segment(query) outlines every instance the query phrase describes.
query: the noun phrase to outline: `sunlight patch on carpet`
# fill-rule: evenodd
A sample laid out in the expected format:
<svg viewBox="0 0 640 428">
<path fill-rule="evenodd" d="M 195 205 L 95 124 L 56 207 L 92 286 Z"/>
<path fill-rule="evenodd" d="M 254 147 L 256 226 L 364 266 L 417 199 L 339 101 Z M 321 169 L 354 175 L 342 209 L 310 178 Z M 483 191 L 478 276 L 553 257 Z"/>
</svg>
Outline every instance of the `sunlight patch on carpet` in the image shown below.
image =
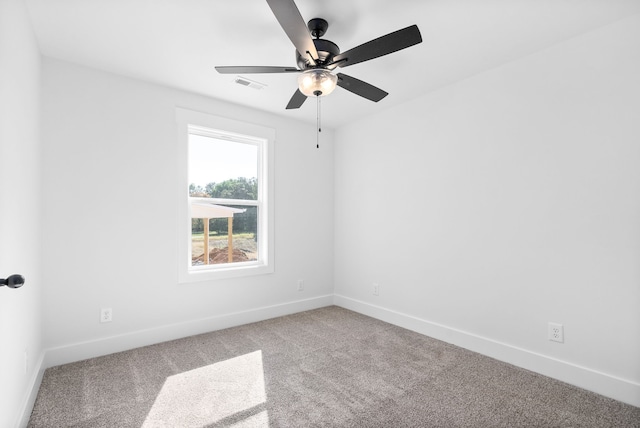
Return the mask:
<svg viewBox="0 0 640 428">
<path fill-rule="evenodd" d="M 242 427 L 268 427 L 268 416 L 265 405 L 266 395 L 261 350 L 248 354 L 168 377 L 156 399 L 144 423 L 142 428 L 171 427 L 196 428 L 224 422 L 225 426 Z"/>
</svg>

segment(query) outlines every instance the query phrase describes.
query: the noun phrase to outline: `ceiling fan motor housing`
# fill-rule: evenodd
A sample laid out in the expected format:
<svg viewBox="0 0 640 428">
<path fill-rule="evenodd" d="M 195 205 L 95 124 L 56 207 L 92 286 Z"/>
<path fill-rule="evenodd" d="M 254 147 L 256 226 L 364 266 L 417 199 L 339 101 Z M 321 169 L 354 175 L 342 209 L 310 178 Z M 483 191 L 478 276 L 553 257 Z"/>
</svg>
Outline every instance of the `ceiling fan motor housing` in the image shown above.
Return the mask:
<svg viewBox="0 0 640 428">
<path fill-rule="evenodd" d="M 334 43 L 325 39 L 312 39 L 318 53 L 319 58 L 314 58 L 317 65 L 321 66 L 325 64 L 329 64 L 336 55 L 340 54 L 340 48 Z M 299 51 L 296 51 L 297 66 L 303 70 L 305 69 L 314 68 L 317 66 L 312 65 L 309 57 L 300 55 Z"/>
<path fill-rule="evenodd" d="M 340 49 L 335 43 L 321 38 L 326 32 L 329 26 L 328 22 L 322 18 L 314 18 L 308 21 L 307 26 L 309 32 L 314 39 L 313 40 L 314 45 L 318 54 L 318 58 L 313 58 L 315 65 L 311 60 L 308 55 L 301 55 L 296 49 L 296 61 L 300 69 L 324 68 L 324 64 L 329 64 L 336 55 L 340 54 Z"/>
</svg>

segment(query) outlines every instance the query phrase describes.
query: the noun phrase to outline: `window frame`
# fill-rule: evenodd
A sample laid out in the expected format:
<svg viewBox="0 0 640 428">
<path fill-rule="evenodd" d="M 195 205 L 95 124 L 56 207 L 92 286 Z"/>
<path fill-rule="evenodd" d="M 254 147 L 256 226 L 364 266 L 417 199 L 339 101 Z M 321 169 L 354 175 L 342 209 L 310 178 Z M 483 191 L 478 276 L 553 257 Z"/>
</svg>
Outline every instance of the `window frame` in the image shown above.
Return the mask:
<svg viewBox="0 0 640 428">
<path fill-rule="evenodd" d="M 179 184 L 178 188 L 179 218 L 179 232 L 178 255 L 179 283 L 188 283 L 274 273 L 274 205 L 273 201 L 274 189 L 274 153 L 275 133 L 274 129 L 204 113 L 176 107 L 176 119 L 178 127 L 178 138 Z M 245 205 L 258 207 L 258 261 L 229 263 L 201 266 L 192 266 L 191 255 L 192 224 L 190 210 L 190 205 L 193 198 L 189 196 L 188 163 L 189 137 L 191 133 L 204 136 L 258 146 L 258 201 L 254 201 L 213 198 L 195 198 L 225 205 Z"/>
</svg>

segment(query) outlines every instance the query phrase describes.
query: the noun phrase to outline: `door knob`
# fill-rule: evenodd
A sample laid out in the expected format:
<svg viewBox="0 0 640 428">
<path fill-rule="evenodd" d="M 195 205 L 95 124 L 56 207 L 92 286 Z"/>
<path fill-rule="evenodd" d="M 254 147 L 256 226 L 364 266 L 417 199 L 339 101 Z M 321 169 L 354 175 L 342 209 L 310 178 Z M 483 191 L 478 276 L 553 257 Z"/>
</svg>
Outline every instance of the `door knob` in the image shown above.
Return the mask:
<svg viewBox="0 0 640 428">
<path fill-rule="evenodd" d="M 17 288 L 21 287 L 24 283 L 26 279 L 21 275 L 15 274 L 10 276 L 5 279 L 0 278 L 0 286 L 4 286 L 5 285 L 9 287 L 10 288 Z"/>
</svg>

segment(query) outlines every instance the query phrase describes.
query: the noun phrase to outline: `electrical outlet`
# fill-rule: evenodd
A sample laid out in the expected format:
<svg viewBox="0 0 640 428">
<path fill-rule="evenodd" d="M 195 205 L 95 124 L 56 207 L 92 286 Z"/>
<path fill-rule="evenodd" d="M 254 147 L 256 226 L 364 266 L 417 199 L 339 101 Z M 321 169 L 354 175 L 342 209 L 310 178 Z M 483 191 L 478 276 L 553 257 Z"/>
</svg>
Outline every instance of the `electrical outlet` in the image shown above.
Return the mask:
<svg viewBox="0 0 640 428">
<path fill-rule="evenodd" d="M 378 296 L 379 294 L 379 284 L 377 283 L 373 283 L 373 295 Z"/>
<path fill-rule="evenodd" d="M 564 342 L 564 338 L 563 325 L 561 324 L 549 322 L 548 325 L 548 339 L 552 341 L 563 343 Z"/>
<path fill-rule="evenodd" d="M 304 289 L 304 280 L 300 279 L 298 281 L 298 291 L 303 291 Z"/>
<path fill-rule="evenodd" d="M 101 309 L 100 322 L 102 323 L 111 322 L 112 320 L 112 308 L 103 308 Z"/>
</svg>

